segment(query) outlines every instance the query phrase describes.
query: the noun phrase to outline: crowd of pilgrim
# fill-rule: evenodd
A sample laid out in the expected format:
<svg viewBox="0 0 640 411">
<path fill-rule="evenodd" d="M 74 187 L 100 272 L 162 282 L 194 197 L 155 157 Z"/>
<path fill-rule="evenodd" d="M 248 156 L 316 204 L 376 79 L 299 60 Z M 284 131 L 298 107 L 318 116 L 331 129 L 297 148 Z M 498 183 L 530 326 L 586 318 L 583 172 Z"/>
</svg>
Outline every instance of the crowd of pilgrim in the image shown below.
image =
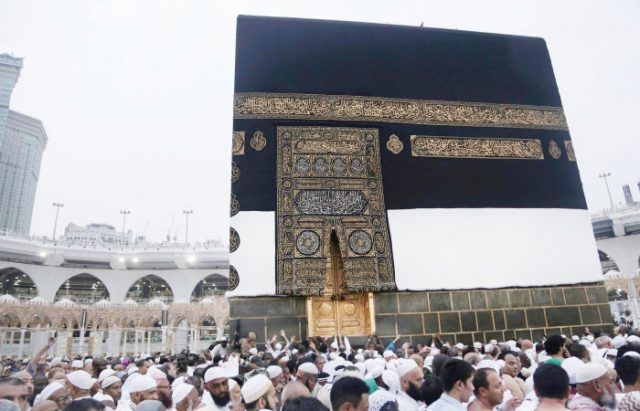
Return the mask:
<svg viewBox="0 0 640 411">
<path fill-rule="evenodd" d="M 381 340 L 372 335 L 363 347 L 353 347 L 346 336 L 301 339 L 288 338 L 284 332 L 264 344 L 257 344 L 255 334 L 231 341 L 222 336 L 203 353 L 159 353 L 117 358 L 89 357 L 65 358 L 48 356 L 53 340 L 32 358 L 24 360 L 3 360 L 0 384 L 0 411 L 166 411 L 260 411 L 422 411 L 463 410 L 474 411 L 619 410 L 640 410 L 640 338 L 622 325 L 611 336 L 588 330 L 581 336 L 550 335 L 538 342 L 525 339 L 466 344 L 452 344 L 435 335 L 424 345 L 400 344 L 400 337 L 383 345 Z"/>
</svg>

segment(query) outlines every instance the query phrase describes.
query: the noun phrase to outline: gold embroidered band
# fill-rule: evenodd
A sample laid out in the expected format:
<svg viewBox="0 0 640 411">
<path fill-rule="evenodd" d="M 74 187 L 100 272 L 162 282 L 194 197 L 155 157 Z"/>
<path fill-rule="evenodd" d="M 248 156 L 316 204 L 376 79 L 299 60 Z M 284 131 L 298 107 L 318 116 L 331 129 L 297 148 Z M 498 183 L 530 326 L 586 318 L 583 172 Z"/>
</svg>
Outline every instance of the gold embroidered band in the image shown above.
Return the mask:
<svg viewBox="0 0 640 411">
<path fill-rule="evenodd" d="M 439 101 L 353 96 L 305 94 L 254 93 L 236 93 L 234 97 L 234 119 L 291 119 L 353 121 L 363 121 L 434 125 L 513 128 L 552 129 L 567 130 L 567 124 L 562 108 L 554 107 L 482 103 L 477 102 Z"/>
<path fill-rule="evenodd" d="M 411 154 L 415 157 L 436 157 L 461 158 L 506 159 L 518 159 L 543 160 L 544 156 L 541 141 L 537 139 L 515 139 L 451 137 L 411 135 Z"/>
</svg>

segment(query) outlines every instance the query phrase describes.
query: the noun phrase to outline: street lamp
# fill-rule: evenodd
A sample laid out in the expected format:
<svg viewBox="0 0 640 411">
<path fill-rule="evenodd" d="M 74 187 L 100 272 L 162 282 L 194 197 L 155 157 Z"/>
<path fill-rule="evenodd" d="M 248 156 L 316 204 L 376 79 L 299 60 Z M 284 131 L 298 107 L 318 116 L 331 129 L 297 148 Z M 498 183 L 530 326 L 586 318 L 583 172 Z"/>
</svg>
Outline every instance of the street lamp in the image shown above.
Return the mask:
<svg viewBox="0 0 640 411">
<path fill-rule="evenodd" d="M 54 223 L 53 234 L 52 238 L 54 242 L 55 241 L 56 235 L 57 225 L 59 214 L 60 208 L 64 207 L 64 205 L 63 203 L 59 203 L 55 202 L 52 204 L 55 208 L 56 206 L 56 214 Z"/>
<path fill-rule="evenodd" d="M 130 210 L 120 210 L 120 215 L 121 213 L 123 217 L 122 228 L 122 235 L 123 233 L 122 241 L 123 246 L 124 244 L 125 228 L 126 220 L 126 216 L 132 213 L 131 212 Z"/>
<path fill-rule="evenodd" d="M 607 190 L 608 196 L 610 203 L 611 209 L 613 212 L 614 207 L 610 191 L 608 184 L 607 177 L 608 177 L 612 176 L 610 172 L 606 172 L 598 175 L 599 178 L 603 178 L 604 179 Z"/>
<path fill-rule="evenodd" d="M 183 210 L 184 215 L 185 213 L 186 221 L 185 240 L 185 244 L 188 244 L 188 237 L 189 221 L 189 217 L 192 213 L 193 215 L 193 210 Z"/>
</svg>

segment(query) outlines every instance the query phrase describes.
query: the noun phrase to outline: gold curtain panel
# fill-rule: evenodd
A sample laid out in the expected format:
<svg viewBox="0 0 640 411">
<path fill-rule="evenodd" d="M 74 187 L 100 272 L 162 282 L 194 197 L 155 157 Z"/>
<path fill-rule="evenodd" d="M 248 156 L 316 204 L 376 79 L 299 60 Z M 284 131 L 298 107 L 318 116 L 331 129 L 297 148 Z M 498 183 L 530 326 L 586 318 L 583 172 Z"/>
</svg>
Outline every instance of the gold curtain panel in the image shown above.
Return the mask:
<svg viewBox="0 0 640 411">
<path fill-rule="evenodd" d="M 374 122 L 483 127 L 521 128 L 568 130 L 562 107 L 552 107 L 482 103 L 478 102 L 443 101 L 333 95 L 262 93 L 236 93 L 234 97 L 234 119 L 293 119 L 349 121 L 369 121 Z"/>
</svg>

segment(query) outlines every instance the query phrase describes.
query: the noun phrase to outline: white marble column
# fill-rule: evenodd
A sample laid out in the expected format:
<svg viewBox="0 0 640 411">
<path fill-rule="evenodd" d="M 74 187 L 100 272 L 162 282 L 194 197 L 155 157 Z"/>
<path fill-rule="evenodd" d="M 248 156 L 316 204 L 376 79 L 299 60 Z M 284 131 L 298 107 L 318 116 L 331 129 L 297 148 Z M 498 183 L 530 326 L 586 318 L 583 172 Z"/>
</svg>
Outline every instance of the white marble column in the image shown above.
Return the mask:
<svg viewBox="0 0 640 411">
<path fill-rule="evenodd" d="M 24 329 L 23 328 L 20 332 L 20 336 L 18 352 L 18 358 L 22 358 L 24 351 L 24 341 L 26 330 Z"/>
<path fill-rule="evenodd" d="M 167 326 L 162 326 L 161 348 L 161 350 L 164 354 L 167 350 L 166 348 L 167 336 Z"/>
<path fill-rule="evenodd" d="M 128 329 L 124 328 L 126 329 L 123 329 L 122 348 L 122 355 L 125 356 L 127 355 L 127 345 Z"/>
</svg>

